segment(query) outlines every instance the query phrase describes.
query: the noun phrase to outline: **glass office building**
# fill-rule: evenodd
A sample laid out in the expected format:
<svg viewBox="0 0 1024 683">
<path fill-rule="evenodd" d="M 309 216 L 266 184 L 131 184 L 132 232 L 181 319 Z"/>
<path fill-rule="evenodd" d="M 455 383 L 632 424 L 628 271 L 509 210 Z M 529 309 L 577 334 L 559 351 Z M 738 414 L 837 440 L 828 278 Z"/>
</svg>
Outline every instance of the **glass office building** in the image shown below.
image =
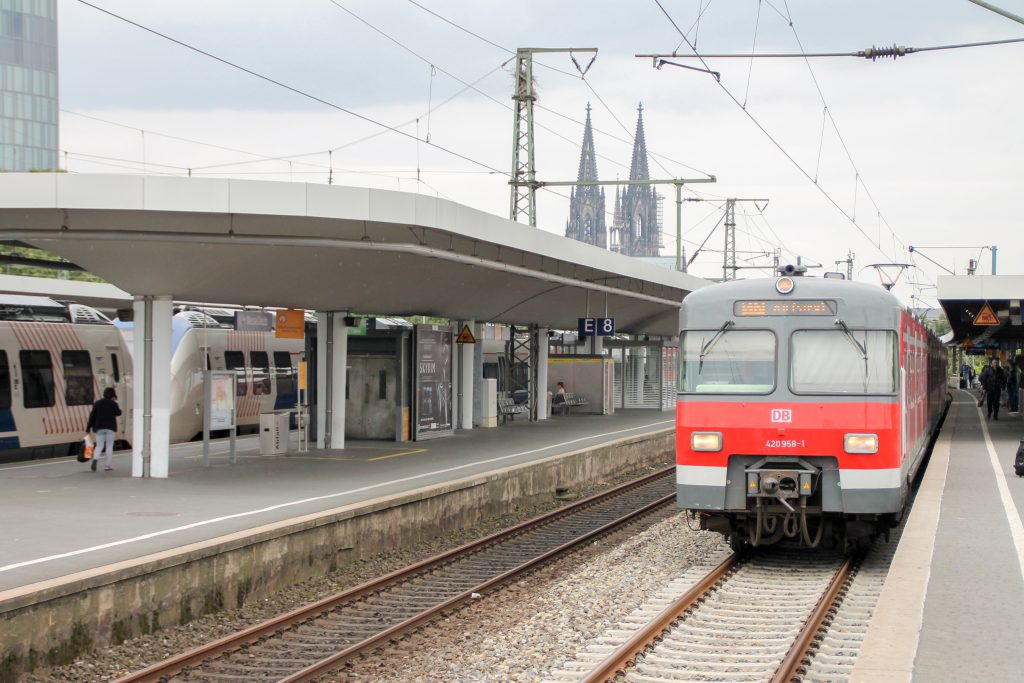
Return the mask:
<svg viewBox="0 0 1024 683">
<path fill-rule="evenodd" d="M 0 0 L 0 170 L 9 171 L 58 170 L 58 69 L 57 0 Z"/>
</svg>

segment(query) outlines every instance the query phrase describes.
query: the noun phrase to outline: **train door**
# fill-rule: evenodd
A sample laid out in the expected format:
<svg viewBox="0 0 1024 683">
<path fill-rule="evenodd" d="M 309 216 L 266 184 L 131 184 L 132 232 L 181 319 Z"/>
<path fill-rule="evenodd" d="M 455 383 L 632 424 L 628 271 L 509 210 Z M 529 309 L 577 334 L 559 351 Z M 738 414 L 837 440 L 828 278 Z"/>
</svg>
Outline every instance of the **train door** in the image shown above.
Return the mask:
<svg viewBox="0 0 1024 683">
<path fill-rule="evenodd" d="M 125 374 L 124 357 L 118 346 L 107 346 L 104 354 L 100 356 L 102 363 L 97 363 L 97 383 L 100 389 L 100 396 L 103 388 L 114 387 L 122 412 L 122 416 L 118 421 L 121 430 L 120 439 L 130 440 L 132 433 L 132 414 L 131 397 L 128 385 L 128 379 Z"/>
<path fill-rule="evenodd" d="M 347 370 L 345 436 L 351 439 L 396 440 L 395 429 L 397 411 L 397 364 L 394 356 L 350 356 Z"/>
</svg>

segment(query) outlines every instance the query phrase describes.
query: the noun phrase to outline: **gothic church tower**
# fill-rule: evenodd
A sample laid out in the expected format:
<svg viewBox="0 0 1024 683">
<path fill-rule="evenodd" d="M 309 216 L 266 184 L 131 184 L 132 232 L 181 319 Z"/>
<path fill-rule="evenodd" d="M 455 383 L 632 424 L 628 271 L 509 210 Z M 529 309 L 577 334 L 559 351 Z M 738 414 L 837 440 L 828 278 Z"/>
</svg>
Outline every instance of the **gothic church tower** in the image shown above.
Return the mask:
<svg viewBox="0 0 1024 683">
<path fill-rule="evenodd" d="M 570 199 L 570 216 L 567 222 L 565 236 L 607 249 L 607 231 L 605 217 L 605 192 L 599 185 L 579 185 L 572 189 Z M 586 109 L 586 121 L 578 174 L 577 182 L 597 181 L 598 177 L 590 114 L 591 108 L 588 102 Z"/>
<path fill-rule="evenodd" d="M 659 255 L 662 246 L 661 233 L 660 198 L 655 192 L 653 186 L 648 184 L 627 185 L 620 198 L 618 189 L 616 195 L 616 210 L 613 218 L 612 237 L 612 249 L 626 255 L 646 257 Z M 643 107 L 641 103 L 638 108 L 638 119 L 630 171 L 630 180 L 650 180 L 642 115 Z"/>
</svg>

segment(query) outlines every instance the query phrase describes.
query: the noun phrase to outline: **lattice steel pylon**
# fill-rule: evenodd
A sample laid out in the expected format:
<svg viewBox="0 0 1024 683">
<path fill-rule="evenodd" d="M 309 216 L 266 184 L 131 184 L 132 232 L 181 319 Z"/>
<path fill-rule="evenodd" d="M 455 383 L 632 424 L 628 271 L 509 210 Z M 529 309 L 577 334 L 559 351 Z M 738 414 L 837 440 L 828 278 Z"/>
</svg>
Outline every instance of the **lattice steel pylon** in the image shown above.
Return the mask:
<svg viewBox="0 0 1024 683">
<path fill-rule="evenodd" d="M 736 279 L 737 262 L 736 259 L 736 246 L 735 199 L 727 199 L 726 203 L 725 226 L 725 238 L 723 272 L 723 280 L 732 280 Z"/>
<path fill-rule="evenodd" d="M 526 215 L 530 226 L 537 226 L 535 195 L 538 185 L 536 180 L 534 148 L 534 121 L 533 106 L 536 99 L 533 75 L 533 53 L 567 52 L 571 54 L 577 52 L 597 52 L 597 48 L 519 48 L 516 55 L 515 82 L 513 98 L 514 103 L 513 158 L 511 185 L 510 218 L 515 221 L 519 221 L 521 216 Z M 590 64 L 584 70 L 576 63 L 577 69 L 584 75 Z"/>
</svg>

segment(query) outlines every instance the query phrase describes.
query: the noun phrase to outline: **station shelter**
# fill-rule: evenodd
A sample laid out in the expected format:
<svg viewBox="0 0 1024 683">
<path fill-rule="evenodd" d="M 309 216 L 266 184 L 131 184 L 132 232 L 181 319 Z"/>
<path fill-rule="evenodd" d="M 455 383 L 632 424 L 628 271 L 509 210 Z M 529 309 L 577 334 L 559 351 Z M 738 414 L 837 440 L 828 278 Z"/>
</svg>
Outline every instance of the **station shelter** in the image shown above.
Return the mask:
<svg viewBox="0 0 1024 683">
<path fill-rule="evenodd" d="M 1024 298 L 1024 275 L 968 275 L 964 276 L 939 276 L 937 283 L 937 295 L 941 306 L 945 312 L 951 328 L 947 342 L 951 347 L 950 370 L 960 388 L 971 389 L 971 373 L 967 370 L 987 363 L 989 358 L 996 358 L 1002 363 L 1014 361 L 1020 363 L 1024 357 L 1024 326 L 1021 314 L 1021 302 Z M 1024 405 L 1024 390 L 1020 390 L 1019 402 Z M 974 361 L 979 355 L 985 359 L 981 364 Z"/>
<path fill-rule="evenodd" d="M 344 449 L 346 433 L 364 438 L 391 432 L 396 439 L 436 437 L 489 422 L 498 387 L 484 381 L 484 354 L 476 343 L 457 343 L 463 330 L 480 339 L 488 325 L 514 325 L 508 383 L 526 384 L 528 417 L 543 421 L 548 415 L 547 395 L 555 381 L 549 371 L 550 330 L 571 330 L 597 308 L 632 340 L 675 336 L 682 297 L 709 282 L 435 197 L 367 188 L 227 179 L 40 173 L 0 175 L 0 238 L 43 248 L 98 276 L 133 297 L 134 336 L 132 474 L 141 477 L 167 477 L 169 465 L 171 324 L 174 302 L 228 302 L 240 306 L 316 311 L 315 334 L 307 336 L 307 358 L 316 362 L 307 378 L 318 399 L 310 412 L 317 448 Z M 665 349 L 652 346 L 609 347 L 611 356 L 599 349 L 602 384 L 600 409 L 656 404 L 667 392 Z M 425 320 L 412 327 L 353 334 L 363 313 Z M 515 401 L 516 387 L 505 387 Z"/>
</svg>

